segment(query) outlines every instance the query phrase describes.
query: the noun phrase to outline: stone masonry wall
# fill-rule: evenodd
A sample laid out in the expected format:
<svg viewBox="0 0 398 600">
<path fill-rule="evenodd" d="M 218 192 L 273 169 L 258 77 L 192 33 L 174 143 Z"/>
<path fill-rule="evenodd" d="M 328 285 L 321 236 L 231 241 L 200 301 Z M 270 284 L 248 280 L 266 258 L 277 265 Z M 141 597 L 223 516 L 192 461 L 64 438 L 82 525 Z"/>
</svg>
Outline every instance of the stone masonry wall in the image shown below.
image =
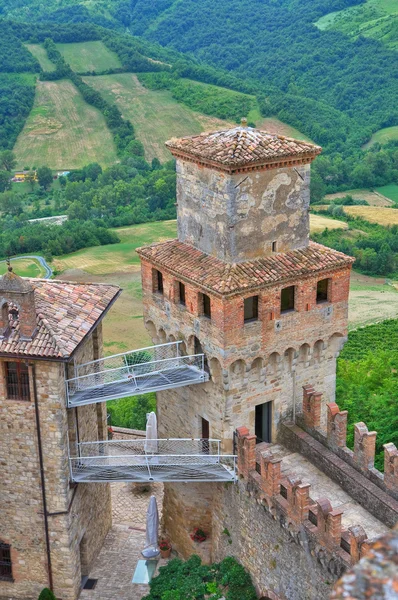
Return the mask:
<svg viewBox="0 0 398 600">
<path fill-rule="evenodd" d="M 79 544 L 83 535 L 87 538 L 87 562 L 91 561 L 99 550 L 111 523 L 110 489 L 107 485 L 80 485 L 75 489 L 70 489 L 69 482 L 68 443 L 68 428 L 75 417 L 66 409 L 65 378 L 65 367 L 63 363 L 35 361 L 35 365 L 44 462 L 52 567 L 56 596 L 65 600 L 76 600 L 80 586 L 80 553 Z M 27 600 L 31 598 L 36 599 L 42 588 L 48 586 L 47 560 L 44 533 L 44 523 L 33 391 L 32 367 L 30 371 L 30 401 L 7 400 L 3 374 L 4 370 L 2 362 L 0 381 L 0 442 L 2 497 L 2 509 L 0 519 L 1 541 L 11 544 L 14 582 L 0 581 L 0 598 Z M 98 440 L 98 430 L 106 430 L 106 416 L 104 408 L 99 414 L 95 406 L 78 408 L 78 416 L 83 439 Z M 82 356 L 92 356 L 93 341 L 91 335 L 81 349 Z"/>
<path fill-rule="evenodd" d="M 276 241 L 278 253 L 308 246 L 309 228 L 309 199 L 310 166 L 306 165 L 293 168 L 282 168 L 256 171 L 242 174 L 229 174 L 181 160 L 177 160 L 178 235 L 180 240 L 191 244 L 208 254 L 230 262 L 239 262 L 256 258 L 272 252 L 272 244 Z"/>
</svg>

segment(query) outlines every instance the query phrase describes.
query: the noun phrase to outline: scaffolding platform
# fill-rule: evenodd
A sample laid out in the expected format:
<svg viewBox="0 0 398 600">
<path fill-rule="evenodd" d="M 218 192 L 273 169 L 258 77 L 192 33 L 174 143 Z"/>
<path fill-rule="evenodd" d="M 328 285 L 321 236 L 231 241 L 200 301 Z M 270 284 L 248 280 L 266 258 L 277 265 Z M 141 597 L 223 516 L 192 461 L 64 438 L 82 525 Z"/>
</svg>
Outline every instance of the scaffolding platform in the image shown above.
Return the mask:
<svg viewBox="0 0 398 600">
<path fill-rule="evenodd" d="M 173 342 L 168 344 L 164 344 L 119 354 L 83 364 L 75 367 L 75 377 L 66 381 L 67 400 L 69 408 L 111 400 L 141 394 L 206 382 L 209 377 L 204 367 L 204 354 L 186 356 L 181 354 L 181 342 Z"/>
<path fill-rule="evenodd" d="M 103 482 L 231 482 L 236 481 L 236 471 L 235 456 L 225 455 L 220 454 L 220 442 L 216 440 L 209 440 L 169 439 L 167 440 L 112 440 L 100 442 L 90 442 L 78 444 L 78 456 L 70 458 L 71 480 L 76 483 Z"/>
</svg>

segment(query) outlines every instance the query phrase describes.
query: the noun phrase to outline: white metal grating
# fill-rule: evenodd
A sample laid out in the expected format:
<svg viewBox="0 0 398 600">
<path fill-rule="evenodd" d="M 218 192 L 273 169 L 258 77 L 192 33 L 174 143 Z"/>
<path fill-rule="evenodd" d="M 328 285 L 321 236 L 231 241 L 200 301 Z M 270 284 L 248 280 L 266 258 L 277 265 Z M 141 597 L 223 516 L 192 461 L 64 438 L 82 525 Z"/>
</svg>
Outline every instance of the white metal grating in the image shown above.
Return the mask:
<svg viewBox="0 0 398 600">
<path fill-rule="evenodd" d="M 68 407 L 71 407 L 100 402 L 140 394 L 204 382 L 208 380 L 208 375 L 204 368 L 204 354 L 182 356 L 180 352 L 181 342 L 174 342 L 115 355 L 80 365 L 75 368 L 76 376 L 66 381 Z"/>
<path fill-rule="evenodd" d="M 101 442 L 78 443 L 78 450 L 79 456 L 70 458 L 71 479 L 75 482 L 105 482 L 120 481 L 143 482 L 148 481 L 167 482 L 208 481 L 223 482 L 236 480 L 235 467 L 235 456 L 220 455 L 220 444 L 219 440 L 183 439 L 169 439 L 167 440 L 113 440 Z"/>
</svg>

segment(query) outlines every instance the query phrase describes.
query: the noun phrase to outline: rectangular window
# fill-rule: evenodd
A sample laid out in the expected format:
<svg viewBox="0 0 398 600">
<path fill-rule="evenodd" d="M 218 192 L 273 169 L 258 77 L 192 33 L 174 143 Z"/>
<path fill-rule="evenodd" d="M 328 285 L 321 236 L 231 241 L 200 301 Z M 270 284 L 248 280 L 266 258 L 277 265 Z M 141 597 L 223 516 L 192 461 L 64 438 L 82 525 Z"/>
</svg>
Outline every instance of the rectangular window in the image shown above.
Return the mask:
<svg viewBox="0 0 398 600">
<path fill-rule="evenodd" d="M 10 545 L 0 542 L 0 580 L 13 581 L 12 570 L 11 553 L 11 549 Z"/>
<path fill-rule="evenodd" d="M 17 362 L 5 362 L 6 375 L 7 395 L 8 399 L 17 400 L 24 400 L 29 401 L 30 397 L 29 390 L 29 376 L 28 367 L 26 364 Z"/>
<path fill-rule="evenodd" d="M 277 242 L 275 241 L 273 242 L 272 243 L 272 252 L 276 252 L 277 250 Z"/>
<path fill-rule="evenodd" d="M 181 282 L 179 282 L 179 303 L 185 306 L 186 304 L 186 300 L 185 285 Z"/>
<path fill-rule="evenodd" d="M 281 313 L 285 313 L 294 310 L 295 306 L 295 286 L 292 286 L 282 289 L 281 294 Z"/>
<path fill-rule="evenodd" d="M 207 318 L 211 318 L 211 303 L 210 298 L 208 295 L 204 294 L 202 294 L 202 300 L 203 304 L 202 307 L 203 311 L 203 315 L 207 317 Z"/>
<path fill-rule="evenodd" d="M 316 302 L 319 303 L 327 302 L 328 300 L 328 295 L 329 281 L 328 279 L 324 279 L 317 282 L 317 289 Z"/>
<path fill-rule="evenodd" d="M 258 319 L 258 296 L 252 296 L 254 297 L 244 298 L 244 323 L 254 321 Z"/>
<path fill-rule="evenodd" d="M 163 294 L 163 276 L 161 272 L 155 269 L 153 269 L 153 285 L 154 291 Z"/>
</svg>

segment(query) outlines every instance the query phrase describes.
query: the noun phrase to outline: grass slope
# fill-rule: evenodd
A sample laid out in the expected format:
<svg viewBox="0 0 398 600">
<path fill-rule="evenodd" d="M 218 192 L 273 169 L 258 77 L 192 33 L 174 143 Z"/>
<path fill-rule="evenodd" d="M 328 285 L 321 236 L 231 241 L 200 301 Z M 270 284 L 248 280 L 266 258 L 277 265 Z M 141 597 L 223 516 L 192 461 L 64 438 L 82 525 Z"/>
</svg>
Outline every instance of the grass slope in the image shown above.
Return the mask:
<svg viewBox="0 0 398 600">
<path fill-rule="evenodd" d="M 87 72 L 91 71 L 102 72 L 111 69 L 123 67 L 117 55 L 106 47 L 101 41 L 89 41 L 78 43 L 62 43 L 56 44 L 59 51 L 67 62 L 75 72 Z"/>
<path fill-rule="evenodd" d="M 361 35 L 381 40 L 387 45 L 392 48 L 398 48 L 398 0 L 367 0 L 365 3 L 339 11 L 330 13 L 324 16 L 314 24 L 321 30 L 332 29 L 337 30 L 354 37 Z"/>
<path fill-rule="evenodd" d="M 257 128 L 261 129 L 273 134 L 283 135 L 287 137 L 291 137 L 296 139 L 311 142 L 313 141 L 295 128 L 281 121 L 275 117 L 270 117 L 268 118 L 261 118 L 257 121 L 258 120 L 253 119 L 256 124 Z"/>
<path fill-rule="evenodd" d="M 162 161 L 170 160 L 171 155 L 164 146 L 164 142 L 172 137 L 196 134 L 206 130 L 214 130 L 234 125 L 225 121 L 198 113 L 177 102 L 168 90 L 152 91 L 142 86 L 135 75 L 130 73 L 100 76 L 96 77 L 85 77 L 84 81 L 103 94 L 104 98 L 110 101 L 115 102 L 125 118 L 130 119 L 134 126 L 137 137 L 144 145 L 147 160 L 157 157 Z"/>
<path fill-rule="evenodd" d="M 44 271 L 42 267 L 39 262 L 34 259 L 21 257 L 23 258 L 11 259 L 11 262 L 14 272 L 23 277 L 42 278 L 44 275 Z M 0 276 L 7 272 L 7 266 L 5 261 L 0 261 Z"/>
<path fill-rule="evenodd" d="M 104 118 L 100 112 L 87 104 L 73 84 L 68 80 L 60 80 L 53 82 L 37 82 L 34 106 L 18 139 L 14 149 L 17 159 L 17 168 L 22 168 L 26 165 L 39 167 L 45 165 L 53 169 L 77 169 L 88 163 L 96 161 L 103 166 L 108 166 L 114 163 L 117 159 L 116 151 L 111 134 L 106 126 Z"/>
<path fill-rule="evenodd" d="M 398 210 L 393 208 L 366 206 L 344 206 L 344 212 L 352 216 L 358 216 L 370 222 L 379 224 L 384 226 L 393 225 L 398 225 Z"/>
<path fill-rule="evenodd" d="M 54 71 L 55 67 L 54 63 L 49 59 L 47 53 L 45 49 L 42 45 L 38 44 L 26 44 L 27 49 L 30 51 L 33 56 L 37 59 L 39 63 L 41 68 L 45 71 Z"/>
<path fill-rule="evenodd" d="M 362 147 L 365 149 L 369 148 L 376 143 L 380 143 L 381 145 L 386 144 L 391 141 L 398 140 L 398 126 L 391 126 L 393 127 L 388 127 L 381 129 L 374 133 L 369 141 Z"/>
</svg>

